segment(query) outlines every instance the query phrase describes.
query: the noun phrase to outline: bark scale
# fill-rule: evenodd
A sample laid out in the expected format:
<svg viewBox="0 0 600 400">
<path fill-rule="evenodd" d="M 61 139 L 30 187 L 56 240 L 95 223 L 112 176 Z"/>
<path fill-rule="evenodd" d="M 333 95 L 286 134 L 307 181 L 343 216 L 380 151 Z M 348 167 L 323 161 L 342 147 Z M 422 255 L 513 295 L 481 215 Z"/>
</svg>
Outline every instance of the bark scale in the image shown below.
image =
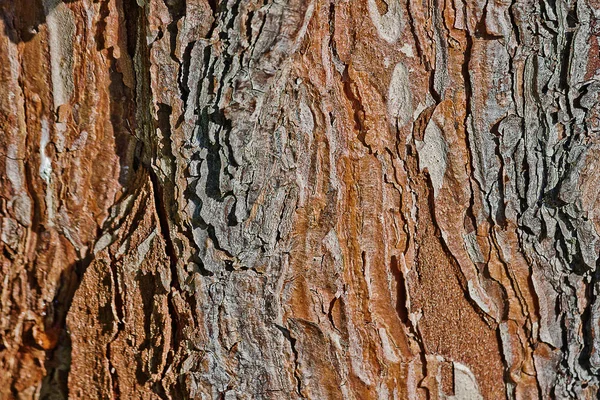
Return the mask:
<svg viewBox="0 0 600 400">
<path fill-rule="evenodd" d="M 595 0 L 465 2 L 461 0 L 264 1 L 242 0 L 35 0 L 0 2 L 0 224 L 0 398 L 226 398 L 397 399 L 597 398 L 600 363 L 599 242 L 600 148 L 598 144 L 600 75 L 599 34 L 600 3 Z"/>
</svg>

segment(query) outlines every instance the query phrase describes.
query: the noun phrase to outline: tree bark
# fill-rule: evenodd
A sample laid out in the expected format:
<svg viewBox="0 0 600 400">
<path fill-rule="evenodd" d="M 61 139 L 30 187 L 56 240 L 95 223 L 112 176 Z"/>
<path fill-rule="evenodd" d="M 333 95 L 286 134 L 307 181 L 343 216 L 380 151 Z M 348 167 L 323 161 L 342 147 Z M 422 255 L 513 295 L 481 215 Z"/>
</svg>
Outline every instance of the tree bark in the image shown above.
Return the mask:
<svg viewBox="0 0 600 400">
<path fill-rule="evenodd" d="M 0 398 L 196 399 L 471 399 L 596 398 L 599 394 L 600 348 L 599 257 L 600 207 L 599 4 L 598 0 L 515 1 L 279 0 L 0 0 L 0 271 Z"/>
</svg>

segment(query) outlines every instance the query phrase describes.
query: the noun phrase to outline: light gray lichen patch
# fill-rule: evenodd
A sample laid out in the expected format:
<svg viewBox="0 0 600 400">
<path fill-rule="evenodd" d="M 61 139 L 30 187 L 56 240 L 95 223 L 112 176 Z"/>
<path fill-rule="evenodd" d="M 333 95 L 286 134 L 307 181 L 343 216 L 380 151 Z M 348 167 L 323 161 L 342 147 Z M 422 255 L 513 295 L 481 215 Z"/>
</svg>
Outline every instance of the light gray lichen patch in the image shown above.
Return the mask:
<svg viewBox="0 0 600 400">
<path fill-rule="evenodd" d="M 47 23 L 50 46 L 52 89 L 55 108 L 63 104 L 67 104 L 74 90 L 73 73 L 73 47 L 75 32 L 76 28 L 72 11 L 62 1 L 52 0 L 46 0 L 44 3 L 44 8 L 47 14 Z"/>
<path fill-rule="evenodd" d="M 314 118 L 312 112 L 307 104 L 303 100 L 299 105 L 299 109 L 298 111 L 299 115 L 300 129 L 304 134 L 312 136 L 314 128 Z"/>
<path fill-rule="evenodd" d="M 393 72 L 388 91 L 388 111 L 392 122 L 396 121 L 398 127 L 402 126 L 408 122 L 411 116 L 413 107 L 412 102 L 411 90 L 410 86 L 408 70 L 402 63 L 398 63 L 395 67 Z"/>
<path fill-rule="evenodd" d="M 396 0 L 387 0 L 387 12 L 382 15 L 380 12 L 375 0 L 369 0 L 368 3 L 369 14 L 375 26 L 380 37 L 389 43 L 395 43 L 398 39 L 401 33 L 403 26 L 401 15 L 401 10 L 399 2 Z"/>
<path fill-rule="evenodd" d="M 453 362 L 454 372 L 454 396 L 448 396 L 447 399 L 458 400 L 483 400 L 483 397 L 480 392 L 475 376 L 467 366 L 458 362 Z"/>
<path fill-rule="evenodd" d="M 46 147 L 50 141 L 50 133 L 48 121 L 44 119 L 42 121 L 42 125 L 40 143 L 40 160 L 39 175 L 46 183 L 50 183 L 50 179 L 52 172 L 52 166 L 50 158 L 45 154 Z"/>
<path fill-rule="evenodd" d="M 421 171 L 427 170 L 430 177 L 434 192 L 436 198 L 442 186 L 445 172 L 447 168 L 447 144 L 443 136 L 442 131 L 436 122 L 432 119 L 428 124 L 425 130 L 423 141 L 415 140 L 419 158 L 419 167 Z"/>
<path fill-rule="evenodd" d="M 23 184 L 22 161 L 17 157 L 19 157 L 18 150 L 17 146 L 13 144 L 9 144 L 7 148 L 8 155 L 5 158 L 5 175 L 15 191 L 18 191 L 22 188 Z"/>
<path fill-rule="evenodd" d="M 464 246 L 470 258 L 473 263 L 484 263 L 485 261 L 477 240 L 476 234 L 473 232 L 463 235 Z"/>
</svg>

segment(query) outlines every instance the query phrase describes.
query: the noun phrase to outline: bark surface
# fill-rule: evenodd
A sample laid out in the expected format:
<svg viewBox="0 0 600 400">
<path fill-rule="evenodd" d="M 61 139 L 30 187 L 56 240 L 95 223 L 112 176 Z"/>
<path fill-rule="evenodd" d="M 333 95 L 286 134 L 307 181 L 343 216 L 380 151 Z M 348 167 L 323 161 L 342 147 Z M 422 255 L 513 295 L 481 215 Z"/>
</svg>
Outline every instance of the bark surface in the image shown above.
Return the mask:
<svg viewBox="0 0 600 400">
<path fill-rule="evenodd" d="M 600 365 L 600 147 L 598 137 L 600 126 L 600 3 L 596 0 L 424 0 L 264 0 L 3 0 L 0 11 L 0 399 L 122 398 L 127 399 L 469 399 L 598 398 Z"/>
</svg>

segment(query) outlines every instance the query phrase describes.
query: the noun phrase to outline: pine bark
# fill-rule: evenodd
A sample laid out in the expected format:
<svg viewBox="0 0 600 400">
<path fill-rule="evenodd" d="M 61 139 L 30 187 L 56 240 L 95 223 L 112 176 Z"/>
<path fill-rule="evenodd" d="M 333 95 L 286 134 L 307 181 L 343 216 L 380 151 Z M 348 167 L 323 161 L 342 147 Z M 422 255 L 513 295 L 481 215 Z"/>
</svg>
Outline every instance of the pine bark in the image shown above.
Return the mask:
<svg viewBox="0 0 600 400">
<path fill-rule="evenodd" d="M 600 245 L 600 105 L 599 2 L 595 0 L 532 1 L 394 0 L 3 0 L 0 7 L 0 399 L 156 399 L 568 399 L 594 399 L 599 395 L 600 347 L 599 259 Z"/>
</svg>

